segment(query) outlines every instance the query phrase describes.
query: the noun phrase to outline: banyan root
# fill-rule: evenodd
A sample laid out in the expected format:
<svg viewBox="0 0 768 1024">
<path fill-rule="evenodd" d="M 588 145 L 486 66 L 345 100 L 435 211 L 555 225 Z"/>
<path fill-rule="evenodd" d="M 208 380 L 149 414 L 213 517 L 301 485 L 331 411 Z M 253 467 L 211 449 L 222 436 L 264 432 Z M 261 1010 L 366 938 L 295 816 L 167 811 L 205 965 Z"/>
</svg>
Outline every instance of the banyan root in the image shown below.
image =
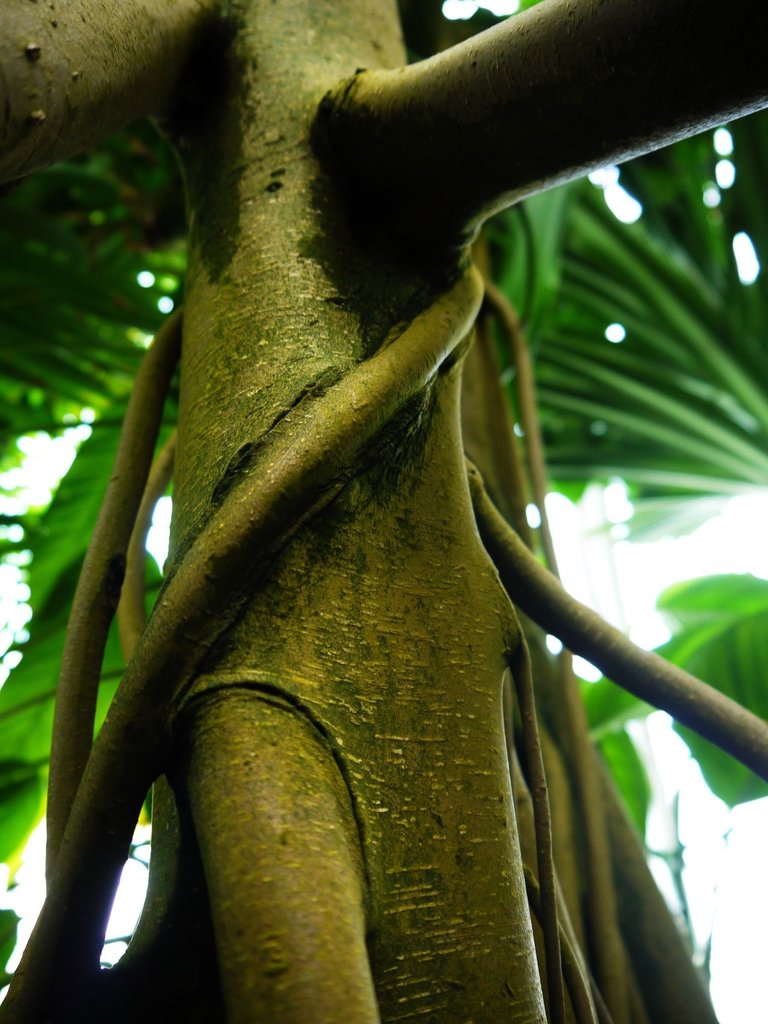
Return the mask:
<svg viewBox="0 0 768 1024">
<path fill-rule="evenodd" d="M 591 772 L 591 750 L 585 711 L 574 682 L 571 653 L 565 648 L 560 656 L 563 713 L 570 735 L 574 789 L 581 806 L 588 887 L 591 895 L 588 921 L 594 970 L 616 1017 L 616 1024 L 628 1024 L 627 984 L 626 965 L 621 954 L 614 893 L 610 873 L 605 870 L 609 851 L 603 821 L 601 792 L 594 785 Z M 527 465 L 533 499 L 540 511 L 540 538 L 546 565 L 555 577 L 560 577 L 545 501 L 548 489 L 546 459 L 539 418 L 533 365 L 525 333 L 512 303 L 491 281 L 485 280 L 487 303 L 499 319 L 515 369 L 515 384 L 518 413 L 523 432 Z"/>
<path fill-rule="evenodd" d="M 559 576 L 556 555 L 545 506 L 545 498 L 548 490 L 545 455 L 540 426 L 532 360 L 525 335 L 515 310 L 510 301 L 494 283 L 485 278 L 486 299 L 501 323 L 515 369 L 515 386 L 519 418 L 525 439 L 525 451 L 533 499 L 540 511 L 540 537 L 547 565 L 554 574 Z"/>
<path fill-rule="evenodd" d="M 153 455 L 167 391 L 179 357 L 181 334 L 181 310 L 166 321 L 149 349 L 139 369 L 128 404 L 110 480 L 80 574 L 69 619 L 56 694 L 47 807 L 47 875 L 49 880 L 75 796 L 92 746 L 96 700 L 107 634 L 118 603 L 129 541 Z"/>
<path fill-rule="evenodd" d="M 558 917 L 551 820 L 544 765 L 536 717 L 530 656 L 524 640 L 514 652 L 508 655 L 508 662 L 515 684 L 522 725 L 522 736 L 524 755 L 533 808 L 539 882 L 541 892 L 540 917 L 544 939 L 546 966 L 546 981 L 549 998 L 549 1013 L 551 1024 L 564 1024 L 565 1012 L 561 955 L 560 927 Z"/>
<path fill-rule="evenodd" d="M 573 1008 L 577 1024 L 604 1024 L 592 1003 L 589 986 L 576 953 L 566 931 L 560 926 L 559 931 L 559 942 L 561 949 L 562 973 Z M 539 885 L 529 868 L 524 865 L 524 875 L 528 900 L 533 913 L 543 927 L 542 893 Z"/>
<path fill-rule="evenodd" d="M 358 365 L 323 394 L 299 405 L 274 428 L 272 441 L 257 464 L 230 490 L 169 578 L 123 678 L 93 748 L 74 801 L 47 898 L 9 994 L 7 1008 L 15 1024 L 36 1024 L 57 980 L 98 964 L 106 917 L 144 795 L 162 769 L 162 753 L 172 709 L 207 653 L 240 611 L 266 557 L 278 550 L 305 521 L 326 505 L 342 490 L 360 459 L 395 415 L 428 385 L 466 337 L 482 300 L 482 280 L 471 267 L 452 287 L 365 362 Z"/>
<path fill-rule="evenodd" d="M 540 565 L 492 504 L 476 469 L 468 465 L 468 478 L 480 535 L 500 574 L 502 582 L 514 604 L 572 651 L 586 658 L 616 683 L 639 698 L 665 711 L 715 744 L 768 781 L 768 724 L 717 690 L 655 654 L 639 648 L 596 613 L 570 596 L 555 577 Z"/>
<path fill-rule="evenodd" d="M 146 543 L 154 510 L 158 501 L 164 494 L 172 477 L 175 455 L 177 434 L 174 430 L 156 456 L 149 474 L 128 546 L 124 579 L 117 612 L 118 628 L 123 657 L 128 663 L 146 625 L 145 584 Z"/>
</svg>

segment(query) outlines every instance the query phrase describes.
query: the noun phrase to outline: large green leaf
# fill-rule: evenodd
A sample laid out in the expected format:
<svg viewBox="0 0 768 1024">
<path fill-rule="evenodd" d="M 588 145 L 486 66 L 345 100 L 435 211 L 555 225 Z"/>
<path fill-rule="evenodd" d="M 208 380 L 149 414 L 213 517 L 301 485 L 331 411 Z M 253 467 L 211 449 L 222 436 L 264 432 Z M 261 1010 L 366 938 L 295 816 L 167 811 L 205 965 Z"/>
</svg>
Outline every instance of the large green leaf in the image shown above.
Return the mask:
<svg viewBox="0 0 768 1024">
<path fill-rule="evenodd" d="M 67 612 L 83 556 L 98 514 L 114 461 L 119 435 L 119 424 L 111 421 L 95 423 L 91 435 L 81 446 L 72 467 L 62 481 L 50 506 L 37 527 L 33 550 L 34 554 L 28 577 L 31 593 L 31 604 L 35 614 L 34 629 L 39 632 L 45 622 L 58 621 Z M 122 414 L 122 408 L 115 407 L 115 414 Z"/>
<path fill-rule="evenodd" d="M 19 863 L 22 853 L 30 834 L 43 812 L 45 793 L 45 772 L 38 766 L 23 761 L 3 760 L 0 764 L 0 862 L 8 863 L 13 873 Z"/>
<path fill-rule="evenodd" d="M 528 330 L 535 332 L 536 326 L 552 307 L 560 291 L 563 262 L 562 258 L 574 186 L 568 185 L 536 196 L 502 213 L 489 225 L 488 238 L 496 265 L 494 272 L 498 285 L 511 299 Z M 519 258 L 509 259 L 509 253 L 518 254 Z"/>
<path fill-rule="evenodd" d="M 723 630 L 731 622 L 768 611 L 768 581 L 748 574 L 724 574 L 715 576 L 701 577 L 672 585 L 657 598 L 657 606 L 675 631 L 699 626 L 705 627 L 712 624 Z"/>
<path fill-rule="evenodd" d="M 765 683 L 765 666 L 768 662 L 768 581 L 748 575 L 721 575 L 691 580 L 668 588 L 657 601 L 675 635 L 657 653 L 705 681 L 761 717 L 768 719 L 768 687 Z M 582 692 L 591 734 L 603 754 L 633 814 L 642 807 L 643 779 L 633 780 L 624 727 L 628 721 L 647 715 L 655 709 L 604 678 L 595 683 L 583 684 Z M 713 792 L 731 806 L 768 795 L 768 785 L 749 770 L 691 730 L 675 723 L 675 730 L 684 738 Z"/>
<path fill-rule="evenodd" d="M 653 707 L 609 680 L 603 678 L 593 683 L 582 683 L 581 692 L 584 703 L 591 737 L 596 742 L 600 743 L 606 738 L 622 731 L 628 721 L 644 717 L 654 711 Z"/>
<path fill-rule="evenodd" d="M 582 682 L 581 693 L 587 717 L 590 735 L 606 764 L 629 813 L 642 837 L 645 833 L 646 818 L 651 794 L 646 770 L 634 744 L 625 727 L 628 722 L 646 716 L 655 709 L 604 677 L 596 682 Z"/>
<path fill-rule="evenodd" d="M 767 432 L 768 392 L 756 382 L 751 363 L 739 363 L 738 352 L 721 345 L 728 332 L 726 293 L 713 303 L 711 288 L 699 285 L 700 274 L 668 252 L 643 224 L 619 225 L 595 194 L 586 194 L 572 220 L 572 245 L 580 258 L 566 264 L 559 316 L 542 343 L 540 365 L 541 396 L 545 407 L 559 414 L 562 424 L 551 445 L 553 473 L 564 476 L 593 473 L 594 463 L 608 464 L 636 486 L 640 494 L 651 493 L 647 471 L 654 468 L 658 481 L 664 468 L 670 483 L 684 471 L 688 487 L 713 492 L 722 491 L 721 481 L 748 483 L 761 488 L 768 486 Z M 620 322 L 627 328 L 627 340 L 619 347 L 605 340 L 603 331 L 609 322 Z M 610 289 L 604 301 L 605 281 L 622 285 L 623 294 Z M 578 432 L 564 427 L 576 417 L 582 421 Z"/>
<path fill-rule="evenodd" d="M 696 675 L 763 718 L 768 719 L 768 690 L 765 667 L 768 662 L 768 581 L 745 575 L 724 575 L 698 579 L 672 587 L 660 597 L 659 606 L 667 615 L 676 631 L 672 639 L 660 649 L 660 653 L 674 663 Z M 701 766 L 705 779 L 714 793 L 730 805 L 768 795 L 768 785 L 747 769 L 690 730 L 676 724 L 675 728 L 684 739 Z"/>
<path fill-rule="evenodd" d="M 645 768 L 632 740 L 625 730 L 622 729 L 605 734 L 598 744 L 598 748 L 608 767 L 629 812 L 641 837 L 645 834 L 646 820 L 651 794 L 650 786 Z"/>
<path fill-rule="evenodd" d="M 0 439 L 7 440 L 30 430 L 56 428 L 64 416 L 77 417 L 81 406 L 88 405 L 107 417 L 113 399 L 124 401 L 141 355 L 140 335 L 152 333 L 163 319 L 157 303 L 162 295 L 177 295 L 184 266 L 184 249 L 178 242 L 184 224 L 174 156 L 145 122 L 115 136 L 96 151 L 32 176 L 0 201 L 0 386 L 4 400 L 0 409 Z M 149 270 L 155 275 L 154 285 L 141 288 L 138 273 Z"/>
<path fill-rule="evenodd" d="M 17 931 L 19 919 L 15 912 L 9 909 L 1 909 L 0 914 L 0 987 L 8 983 L 6 969 L 9 959 L 15 948 L 17 940 Z"/>
</svg>

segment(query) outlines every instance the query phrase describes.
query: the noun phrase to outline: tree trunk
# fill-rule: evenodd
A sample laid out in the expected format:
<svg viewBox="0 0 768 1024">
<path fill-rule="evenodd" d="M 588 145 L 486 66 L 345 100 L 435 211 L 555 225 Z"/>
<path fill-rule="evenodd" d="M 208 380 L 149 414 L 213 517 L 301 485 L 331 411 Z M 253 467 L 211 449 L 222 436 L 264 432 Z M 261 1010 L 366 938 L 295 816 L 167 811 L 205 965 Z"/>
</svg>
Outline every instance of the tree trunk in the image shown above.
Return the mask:
<svg viewBox="0 0 768 1024">
<path fill-rule="evenodd" d="M 555 858 L 563 890 L 548 880 L 541 833 L 546 831 L 546 794 L 537 774 L 531 710 L 526 703 L 527 654 L 517 617 L 476 528 L 460 426 L 461 373 L 480 294 L 463 245 L 488 197 L 469 202 L 459 228 L 413 246 L 400 221 L 391 232 L 337 163 L 324 129 L 342 123 L 344 149 L 357 129 L 318 109 L 359 67 L 383 72 L 406 62 L 394 0 L 234 0 L 219 21 L 213 47 L 197 50 L 209 5 L 172 4 L 190 38 L 172 63 L 198 53 L 194 90 L 168 73 L 158 86 L 184 172 L 190 223 L 171 554 L 164 591 L 93 753 L 70 816 L 71 792 L 51 854 L 52 893 L 1 1019 L 10 1022 L 129 1020 L 338 1024 L 342 1021 L 522 1022 L 565 1021 L 607 1020 L 589 977 L 593 970 L 617 1024 L 714 1020 L 668 921 L 662 930 L 685 1000 L 644 998 L 651 962 L 626 941 L 633 910 L 650 883 L 637 848 L 632 859 L 618 852 L 632 841 L 606 793 L 582 724 L 563 711 L 562 685 L 546 660 L 539 665 L 552 793 Z M 99 975 L 100 924 L 139 803 L 158 774 L 170 781 L 156 788 L 152 880 L 143 922 L 121 966 Z M 477 416 L 471 446 L 496 486 L 517 489 L 504 500 L 518 522 L 525 502 L 508 422 L 489 445 L 486 418 Z M 471 398 L 502 422 L 497 381 L 485 350 Z M 521 702 L 515 711 L 506 669 L 512 664 Z M 519 184 L 487 186 L 504 203 Z M 663 912 L 656 904 L 643 919 L 644 935 Z M 567 992 L 558 996 L 559 940 Z M 565 154 L 562 166 L 584 165 L 582 152 Z M 751 77 L 740 103 L 757 103 Z M 39 158 L 25 155 L 10 166 L 25 170 Z M 584 839 L 587 810 L 597 824 Z"/>
<path fill-rule="evenodd" d="M 337 500 L 295 535 L 254 585 L 246 607 L 185 698 L 183 734 L 192 751 L 192 771 L 177 783 L 192 808 L 206 869 L 220 879 L 211 901 L 231 1020 L 250 1020 L 280 1002 L 288 1020 L 360 1020 L 500 1018 L 541 1019 L 541 1004 L 517 846 L 499 703 L 505 649 L 516 639 L 512 615 L 474 529 L 458 425 L 459 367 L 453 364 L 440 372 L 372 444 Z M 354 233 L 336 183 L 321 167 L 310 146 L 310 128 L 320 98 L 353 66 L 385 66 L 403 61 L 393 4 L 253 4 L 245 11 L 223 75 L 231 88 L 180 140 L 193 223 L 186 309 L 173 557 L 181 558 L 218 498 L 243 473 L 259 473 L 259 457 L 283 417 L 293 418 L 353 365 L 379 348 L 394 324 L 407 322 L 443 286 L 426 267 L 410 267 Z M 348 861 L 344 852 L 311 839 L 293 817 L 315 820 L 319 811 L 307 796 L 325 763 L 344 815 L 336 826 L 363 855 L 352 890 L 328 886 L 324 872 Z M 257 759 L 272 730 L 284 756 L 253 779 L 242 777 L 239 742 Z M 367 941 L 377 997 L 362 998 L 369 980 L 363 947 L 336 917 L 355 908 Z M 249 808 L 260 785 L 268 789 L 250 828 L 222 797 L 236 789 Z M 279 893 L 296 891 L 298 903 L 275 920 L 266 873 Z M 264 840 L 265 818 L 274 819 L 275 845 Z M 231 756 L 222 756 L 222 741 L 236 734 Z M 249 922 L 232 916 L 233 903 L 245 908 Z M 359 1009 L 352 1013 L 350 1000 L 361 985 Z M 307 892 L 317 893 L 318 906 L 307 908 Z M 316 962 L 326 986 L 306 965 Z"/>
</svg>

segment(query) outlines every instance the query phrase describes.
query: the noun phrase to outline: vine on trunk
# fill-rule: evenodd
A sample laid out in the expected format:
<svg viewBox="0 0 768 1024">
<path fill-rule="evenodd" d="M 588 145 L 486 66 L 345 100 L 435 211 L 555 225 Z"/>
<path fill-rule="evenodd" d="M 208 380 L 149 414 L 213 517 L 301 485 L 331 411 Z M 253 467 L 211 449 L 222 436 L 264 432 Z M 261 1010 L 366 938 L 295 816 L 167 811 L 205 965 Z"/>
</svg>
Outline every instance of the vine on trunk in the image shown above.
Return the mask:
<svg viewBox="0 0 768 1024">
<path fill-rule="evenodd" d="M 466 249 L 489 214 L 542 187 L 768 102 L 768 88 L 754 3 L 738 0 L 725 30 L 686 0 L 580 6 L 555 0 L 414 67 L 406 67 L 395 3 L 235 0 L 223 11 L 211 0 L 105 5 L 76 0 L 58 33 L 69 53 L 56 51 L 54 23 L 29 4 L 14 8 L 10 49 L 0 40 L 0 85 L 10 133 L 1 168 L 11 178 L 92 139 L 95 126 L 158 111 L 170 116 L 189 191 L 191 233 L 176 488 L 178 518 L 170 567 L 149 622 L 143 623 L 140 555 L 148 511 L 169 467 L 157 469 L 139 508 L 180 337 L 176 318 L 149 349 L 129 409 L 115 471 L 78 586 L 59 687 L 51 768 L 48 897 L 0 1017 L 11 1024 L 129 1018 L 131 978 L 151 993 L 153 944 L 181 942 L 191 917 L 209 962 L 211 1003 L 196 1007 L 176 970 L 176 1017 L 335 1023 L 353 1006 L 357 1021 L 509 1017 L 542 1024 L 544 995 L 550 1020 L 623 1024 L 712 1019 L 708 1002 L 683 980 L 682 1014 L 673 991 L 649 982 L 658 934 L 671 961 L 681 963 L 674 933 L 637 914 L 644 942 L 634 942 L 634 914 L 649 881 L 591 749 L 567 654 L 553 686 L 548 662 L 536 666 L 537 723 L 532 670 L 541 626 L 631 690 L 673 713 L 768 777 L 768 727 L 693 678 L 638 650 L 565 593 L 490 502 L 478 472 L 464 464 L 457 409 L 461 368 L 483 291 Z M 128 972 L 99 973 L 99 956 L 111 900 L 147 788 L 164 773 L 173 780 L 174 800 L 165 790 L 172 897 Z M 541 507 L 547 561 L 556 568 L 544 512 L 546 478 L 529 357 L 512 308 L 491 284 L 488 297 L 514 345 L 528 447 L 527 481 L 499 400 L 479 431 L 502 426 L 486 458 L 519 526 L 527 488 Z M 99 668 L 127 553 L 131 571 L 122 620 L 129 665 L 95 742 L 92 733 Z M 578 819 L 585 840 L 558 882 L 558 836 Z M 217 71 L 213 103 L 188 90 L 187 68 L 201 61 Z M 72 54 L 85 60 L 87 95 L 73 104 Z M 15 40 L 45 31 L 33 62 L 21 60 Z M 497 385 L 487 350 L 478 376 L 481 397 Z M 506 690 L 505 723 L 500 708 L 505 664 L 513 669 L 518 707 Z M 86 41 L 79 26 L 98 8 L 104 31 Z M 529 655 L 510 601 L 531 618 Z M 28 117 L 27 99 L 41 93 L 51 117 Z M 588 124 L 567 105 L 573 95 L 592 116 Z M 113 40 L 126 39 L 113 73 Z M 637 88 L 639 64 L 655 69 Z"/>
</svg>

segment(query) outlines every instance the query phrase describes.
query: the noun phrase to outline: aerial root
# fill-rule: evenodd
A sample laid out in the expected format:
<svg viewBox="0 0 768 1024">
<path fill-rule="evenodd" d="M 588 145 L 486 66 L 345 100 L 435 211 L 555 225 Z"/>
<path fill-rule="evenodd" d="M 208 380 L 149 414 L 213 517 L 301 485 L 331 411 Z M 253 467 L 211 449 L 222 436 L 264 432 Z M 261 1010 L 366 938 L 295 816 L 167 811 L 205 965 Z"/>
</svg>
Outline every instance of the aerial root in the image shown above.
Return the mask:
<svg viewBox="0 0 768 1024">
<path fill-rule="evenodd" d="M 145 583 L 146 542 L 154 511 L 158 501 L 164 495 L 172 477 L 175 458 L 177 434 L 175 428 L 156 456 L 149 474 L 134 525 L 127 551 L 125 573 L 117 611 L 118 628 L 123 656 L 127 664 L 131 658 L 146 624 Z"/>
<path fill-rule="evenodd" d="M 49 881 L 79 784 L 91 751 L 97 695 L 106 640 L 121 589 L 129 541 L 152 458 L 168 389 L 179 358 L 182 322 L 180 309 L 164 323 L 142 361 L 129 400 L 110 480 L 84 560 L 71 609 L 57 687 L 52 740 L 47 812 L 47 876 Z"/>
<path fill-rule="evenodd" d="M 513 603 L 548 632 L 559 638 L 570 650 L 592 662 L 609 678 L 637 697 L 665 711 L 727 752 L 768 782 L 768 724 L 717 690 L 655 654 L 641 649 L 596 613 L 570 596 L 555 577 L 537 561 L 491 503 L 476 468 L 468 464 L 468 478 L 478 527 L 487 551 L 499 570 L 502 582 Z"/>
<path fill-rule="evenodd" d="M 519 645 L 507 657 L 515 685 L 522 726 L 522 739 L 527 780 L 532 799 L 540 893 L 541 924 L 544 937 L 546 968 L 546 982 L 549 998 L 549 1011 L 551 1024 L 565 1024 L 565 1007 L 561 958 L 560 927 L 557 904 L 557 891 L 553 855 L 553 841 L 550 810 L 540 737 L 537 724 L 530 656 L 525 640 L 521 637 Z"/>
<path fill-rule="evenodd" d="M 562 973 L 574 1012 L 577 1024 L 609 1024 L 600 1015 L 599 1010 L 593 1004 L 590 992 L 590 985 L 584 974 L 580 960 L 565 929 L 559 924 L 559 942 L 561 950 Z M 544 912 L 542 905 L 542 895 L 540 887 L 529 867 L 524 864 L 524 875 L 528 900 L 534 915 L 543 927 Z"/>
</svg>

